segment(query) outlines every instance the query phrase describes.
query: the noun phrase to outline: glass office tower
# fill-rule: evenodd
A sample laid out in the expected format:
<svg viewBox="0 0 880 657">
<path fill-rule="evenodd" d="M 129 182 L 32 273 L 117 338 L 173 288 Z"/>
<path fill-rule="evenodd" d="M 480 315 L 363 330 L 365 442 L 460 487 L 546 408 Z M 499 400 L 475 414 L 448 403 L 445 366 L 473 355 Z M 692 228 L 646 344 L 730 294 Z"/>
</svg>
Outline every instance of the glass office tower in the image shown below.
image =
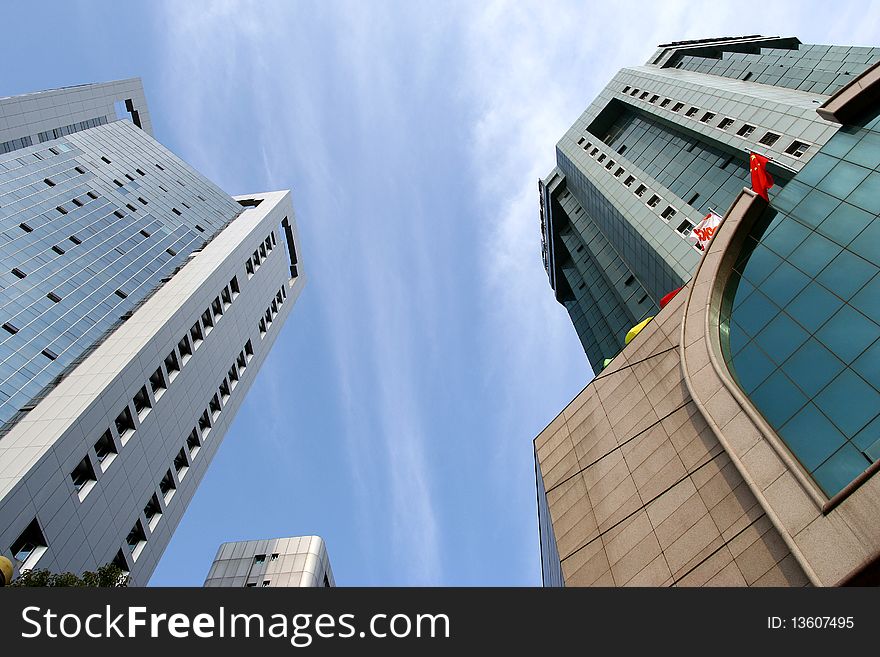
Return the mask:
<svg viewBox="0 0 880 657">
<path fill-rule="evenodd" d="M 723 215 L 749 179 L 748 154 L 751 149 L 773 158 L 769 168 L 779 189 L 796 175 L 838 128 L 815 112 L 820 104 L 880 58 L 879 48 L 806 45 L 795 38 L 749 36 L 662 44 L 645 65 L 622 69 L 556 145 L 557 165 L 539 185 L 544 262 L 557 299 L 567 308 L 594 371 L 623 348 L 628 329 L 658 311 L 658 299 L 689 280 L 701 254 L 688 238 L 691 230 L 709 210 Z"/>
<path fill-rule="evenodd" d="M 86 85 L 0 99 L 0 231 L 4 270 L 0 275 L 0 550 L 23 568 L 81 571 L 115 560 L 139 584 L 145 584 L 304 282 L 297 269 L 295 225 L 288 191 L 232 198 L 154 140 L 140 80 Z"/>
</svg>

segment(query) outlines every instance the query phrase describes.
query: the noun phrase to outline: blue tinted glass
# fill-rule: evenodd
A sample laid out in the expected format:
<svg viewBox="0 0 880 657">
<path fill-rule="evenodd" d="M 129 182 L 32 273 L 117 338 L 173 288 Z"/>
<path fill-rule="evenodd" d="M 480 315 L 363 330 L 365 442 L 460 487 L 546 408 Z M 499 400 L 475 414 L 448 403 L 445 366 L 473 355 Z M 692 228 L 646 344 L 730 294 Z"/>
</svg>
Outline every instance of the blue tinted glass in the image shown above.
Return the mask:
<svg viewBox="0 0 880 657">
<path fill-rule="evenodd" d="M 754 338 L 758 345 L 777 363 L 781 363 L 794 353 L 809 337 L 804 330 L 784 313 L 780 313 Z"/>
<path fill-rule="evenodd" d="M 878 274 L 855 295 L 850 303 L 862 312 L 872 318 L 875 322 L 880 323 L 880 274 Z"/>
<path fill-rule="evenodd" d="M 734 372 L 741 388 L 748 393 L 752 391 L 766 379 L 776 366 L 770 359 L 754 342 L 749 342 L 734 358 Z"/>
<path fill-rule="evenodd" d="M 775 223 L 777 224 L 767 233 L 762 240 L 762 244 L 781 256 L 786 257 L 812 232 L 800 222 L 786 218 Z"/>
<path fill-rule="evenodd" d="M 850 369 L 846 369 L 829 384 L 815 399 L 816 404 L 834 423 L 844 433 L 848 436 L 853 436 L 865 426 L 877 413 L 880 408 L 880 394 L 872 387 Z"/>
<path fill-rule="evenodd" d="M 841 203 L 819 227 L 819 231 L 826 235 L 841 245 L 846 246 L 874 220 L 874 216 L 848 203 Z"/>
<path fill-rule="evenodd" d="M 786 311 L 802 325 L 811 332 L 815 332 L 836 312 L 842 307 L 843 301 L 822 286 L 813 283 L 807 287 L 786 307 Z"/>
<path fill-rule="evenodd" d="M 782 369 L 806 394 L 812 398 L 834 378 L 841 372 L 845 365 L 816 340 L 812 338 L 805 343 L 783 364 Z"/>
<path fill-rule="evenodd" d="M 783 308 L 788 303 L 811 281 L 806 275 L 787 262 L 783 262 L 761 285 L 761 291 L 769 297 L 773 302 Z"/>
<path fill-rule="evenodd" d="M 851 365 L 853 369 L 870 383 L 876 387 L 880 388 L 880 340 L 878 340 L 857 358 Z"/>
<path fill-rule="evenodd" d="M 803 271 L 812 276 L 816 275 L 830 263 L 842 250 L 841 246 L 815 232 L 811 232 L 809 237 L 791 254 L 790 261 Z"/>
<path fill-rule="evenodd" d="M 852 203 L 870 212 L 877 213 L 877 199 L 880 198 L 880 173 L 874 172 L 869 175 L 856 189 L 847 200 Z"/>
<path fill-rule="evenodd" d="M 872 132 L 866 132 L 861 137 L 858 142 L 849 152 L 847 158 L 849 161 L 871 169 L 875 169 L 880 168 L 880 134 Z"/>
<path fill-rule="evenodd" d="M 729 326 L 729 338 L 730 354 L 734 355 L 738 353 L 750 339 L 750 336 L 735 322 L 731 322 Z"/>
<path fill-rule="evenodd" d="M 880 327 L 875 323 L 848 305 L 844 305 L 816 334 L 816 337 L 831 351 L 846 363 L 850 363 L 880 336 Z"/>
<path fill-rule="evenodd" d="M 752 393 L 751 397 L 756 406 L 772 426 L 781 426 L 807 403 L 807 399 L 797 388 L 781 371 L 777 370 Z"/>
<path fill-rule="evenodd" d="M 880 415 L 877 416 L 851 440 L 858 448 L 867 453 L 872 446 L 876 447 L 880 438 Z M 878 458 L 878 454 L 870 457 L 874 459 Z"/>
<path fill-rule="evenodd" d="M 847 485 L 870 465 L 869 461 L 853 447 L 851 443 L 847 443 L 812 474 L 816 480 L 828 496 L 832 497 Z"/>
<path fill-rule="evenodd" d="M 858 291 L 871 279 L 878 273 L 878 267 L 845 249 L 817 276 L 817 280 L 843 299 L 847 300 Z"/>
<path fill-rule="evenodd" d="M 782 261 L 780 257 L 762 245 L 758 244 L 755 248 L 742 270 L 742 276 L 754 285 L 759 287 L 763 281 Z"/>
<path fill-rule="evenodd" d="M 800 221 L 813 228 L 817 227 L 836 207 L 840 203 L 839 199 L 814 189 L 806 196 L 802 202 L 797 205 L 793 213 Z"/>
<path fill-rule="evenodd" d="M 740 306 L 737 311 L 735 316 L 738 324 L 750 335 L 755 335 L 780 312 L 779 308 L 772 303 L 765 295 L 756 289 Z"/>
<path fill-rule="evenodd" d="M 820 152 L 813 156 L 797 176 L 797 181 L 809 186 L 814 186 L 818 184 L 834 166 L 839 160 L 824 153 Z"/>
<path fill-rule="evenodd" d="M 867 176 L 870 172 L 869 169 L 848 162 L 840 161 L 824 179 L 819 186 L 823 191 L 840 199 L 846 199 L 849 195 Z"/>
<path fill-rule="evenodd" d="M 851 243 L 848 248 L 873 263 L 880 263 L 880 219 L 875 218 Z M 880 198 L 877 199 L 877 207 L 880 208 Z"/>
<path fill-rule="evenodd" d="M 846 438 L 817 408 L 814 404 L 810 403 L 803 408 L 788 422 L 778 432 L 792 451 L 807 470 L 812 471 L 845 443 Z"/>
</svg>

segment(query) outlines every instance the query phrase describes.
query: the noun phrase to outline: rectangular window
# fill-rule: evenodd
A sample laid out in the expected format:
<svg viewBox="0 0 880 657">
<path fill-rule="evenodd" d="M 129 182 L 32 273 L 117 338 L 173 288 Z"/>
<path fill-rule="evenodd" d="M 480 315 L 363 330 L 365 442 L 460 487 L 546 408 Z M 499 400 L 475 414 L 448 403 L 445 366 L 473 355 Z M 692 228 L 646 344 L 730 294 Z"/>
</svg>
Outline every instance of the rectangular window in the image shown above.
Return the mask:
<svg viewBox="0 0 880 657">
<path fill-rule="evenodd" d="M 698 113 L 699 109 L 699 108 L 691 106 L 687 111 L 686 114 L 687 117 L 692 117 Z"/>
<path fill-rule="evenodd" d="M 144 530 L 140 520 L 138 519 L 126 538 L 126 542 L 133 561 L 137 560 L 146 544 L 146 538 Z"/>
<path fill-rule="evenodd" d="M 43 349 L 41 353 L 45 356 L 51 360 L 56 360 L 58 356 L 57 353 L 52 350 L 48 348 L 44 349 Z"/>
<path fill-rule="evenodd" d="M 211 399 L 209 403 L 209 409 L 211 412 L 212 420 L 216 421 L 220 414 L 221 410 L 221 405 L 217 394 L 213 394 Z"/>
<path fill-rule="evenodd" d="M 198 423 L 200 434 L 203 440 L 207 437 L 211 429 L 211 424 L 209 416 L 207 410 L 204 410 L 199 419 Z"/>
<path fill-rule="evenodd" d="M 180 366 L 175 351 L 172 350 L 164 360 L 165 367 L 168 374 L 169 382 L 174 380 L 180 370 Z"/>
<path fill-rule="evenodd" d="M 623 92 L 623 93 L 627 93 L 630 91 L 631 87 L 632 86 L 628 85 L 624 87 Z"/>
<path fill-rule="evenodd" d="M 208 335 L 211 331 L 213 329 L 214 323 L 211 313 L 210 308 L 204 311 L 201 316 L 202 323 L 204 328 L 205 335 Z"/>
<path fill-rule="evenodd" d="M 577 143 L 577 145 L 581 145 L 585 142 L 585 138 L 584 137 L 580 137 Z"/>
<path fill-rule="evenodd" d="M 82 501 L 97 481 L 94 469 L 87 454 L 77 465 L 71 473 L 70 476 L 80 501 Z"/>
<path fill-rule="evenodd" d="M 51 292 L 47 294 L 47 298 L 48 298 L 55 303 L 59 303 L 61 301 L 61 297 L 54 293 L 55 292 Z"/>
<path fill-rule="evenodd" d="M 197 349 L 203 340 L 203 336 L 201 327 L 198 321 L 194 323 L 189 332 L 192 342 L 193 348 Z"/>
<path fill-rule="evenodd" d="M 162 515 L 161 507 L 157 495 L 154 493 L 147 504 L 144 508 L 144 515 L 147 520 L 149 528 L 153 530 L 156 526 Z"/>
<path fill-rule="evenodd" d="M 230 390 L 229 385 L 225 379 L 224 380 L 219 387 L 219 392 L 221 397 L 221 401 L 225 404 L 230 396 Z"/>
<path fill-rule="evenodd" d="M 26 223 L 23 222 L 19 224 L 19 226 L 24 232 L 28 233 L 33 232 L 33 228 L 31 227 Z"/>
<path fill-rule="evenodd" d="M 256 555 L 254 558 L 254 564 L 261 564 L 265 562 L 266 555 L 264 554 L 259 554 L 261 555 Z"/>
<path fill-rule="evenodd" d="M 590 156 L 594 158 L 599 151 L 599 149 L 597 148 L 593 148 L 594 149 L 590 152 Z"/>
<path fill-rule="evenodd" d="M 640 90 L 636 88 L 635 88 L 631 90 L 630 95 L 632 96 L 636 96 L 639 92 Z"/>
<path fill-rule="evenodd" d="M 3 329 L 13 335 L 17 333 L 19 329 L 16 326 L 9 322 L 2 324 Z"/>
<path fill-rule="evenodd" d="M 628 187 L 629 187 L 634 183 L 636 179 L 631 175 L 630 175 L 625 179 L 623 184 Z"/>
<path fill-rule="evenodd" d="M 639 197 L 643 196 L 647 190 L 647 188 L 644 184 L 640 184 L 636 189 L 634 192 L 635 195 Z"/>
<path fill-rule="evenodd" d="M 189 468 L 189 463 L 184 449 L 182 447 L 173 461 L 173 465 L 177 474 L 178 481 L 183 481 L 184 478 Z"/>
<path fill-rule="evenodd" d="M 183 214 L 176 208 L 172 208 L 172 212 L 176 215 L 180 216 Z"/>
<path fill-rule="evenodd" d="M 809 144 L 799 141 L 794 141 L 789 147 L 785 149 L 785 153 L 794 157 L 802 157 L 806 152 L 809 148 Z"/>
<path fill-rule="evenodd" d="M 58 245 L 54 245 L 52 248 L 53 251 L 60 255 L 62 255 L 66 252 L 63 248 Z"/>
<path fill-rule="evenodd" d="M 221 298 L 224 310 L 229 308 L 231 304 L 232 300 L 231 294 L 228 286 L 225 286 L 222 291 L 220 297 Z"/>
<path fill-rule="evenodd" d="M 726 130 L 734 123 L 734 119 L 726 117 L 719 122 L 717 127 L 722 130 Z"/>
<path fill-rule="evenodd" d="M 110 464 L 115 458 L 118 453 L 111 431 L 107 429 L 94 445 L 95 452 L 98 459 L 99 465 L 102 471 L 106 471 Z"/>
<path fill-rule="evenodd" d="M 127 298 L 128 294 L 121 290 L 122 289 L 117 289 L 115 292 L 116 295 L 122 299 L 123 299 Z"/>
<path fill-rule="evenodd" d="M 236 370 L 234 363 L 229 369 L 227 374 L 230 386 L 230 390 L 233 390 L 239 379 L 238 374 Z"/>
<path fill-rule="evenodd" d="M 237 367 L 238 365 L 239 374 L 243 374 L 247 367 L 247 360 L 245 355 L 243 351 L 241 351 L 238 356 L 236 361 Z"/>
<path fill-rule="evenodd" d="M 601 163 L 602 162 L 606 159 L 606 155 L 604 153 L 600 155 L 599 156 L 597 160 L 597 161 Z"/>
<path fill-rule="evenodd" d="M 149 381 L 153 394 L 154 398 L 158 401 L 167 388 L 161 366 L 154 371 L 154 373 L 150 376 Z"/>
<path fill-rule="evenodd" d="M 14 268 L 10 271 L 17 277 L 21 279 L 24 279 L 27 275 L 21 270 L 17 268 Z"/>
<path fill-rule="evenodd" d="M 171 470 L 169 469 L 160 482 L 159 487 L 161 493 L 167 506 L 167 505 L 173 497 L 176 491 L 176 485 L 175 485 Z"/>
<path fill-rule="evenodd" d="M 671 98 L 665 98 L 660 102 L 660 107 L 664 108 L 668 106 L 671 102 Z"/>
<path fill-rule="evenodd" d="M 648 97 L 649 93 L 648 91 L 645 91 L 641 93 L 639 97 L 640 99 L 644 99 Z"/>
<path fill-rule="evenodd" d="M 230 281 L 229 286 L 231 290 L 232 294 L 232 298 L 233 300 L 237 297 L 240 292 L 239 285 L 236 277 L 234 276 Z"/>
<path fill-rule="evenodd" d="M 78 245 L 82 243 L 82 240 L 75 235 L 73 235 L 68 238 L 73 244 Z"/>
<path fill-rule="evenodd" d="M 248 362 L 253 358 L 254 353 L 252 345 L 250 339 L 245 343 L 245 347 L 244 349 Z"/>
<path fill-rule="evenodd" d="M 187 438 L 186 444 L 188 449 L 191 463 L 194 460 L 196 455 L 201 448 L 201 444 L 199 440 L 198 433 L 194 428 Z"/>
<path fill-rule="evenodd" d="M 675 112 L 679 112 L 684 106 L 684 104 L 679 102 L 678 102 L 673 106 L 671 111 Z"/>
<path fill-rule="evenodd" d="M 776 143 L 781 135 L 767 131 L 762 137 L 759 141 L 759 143 L 767 146 L 771 146 Z"/>
<path fill-rule="evenodd" d="M 36 518 L 34 518 L 21 535 L 12 544 L 10 550 L 14 559 L 21 564 L 21 570 L 32 569 L 42 555 L 48 548 L 48 544 L 43 534 Z"/>
<path fill-rule="evenodd" d="M 661 199 L 658 195 L 654 194 L 649 199 L 646 204 L 649 207 L 653 208 L 657 207 L 660 203 Z"/>
<path fill-rule="evenodd" d="M 670 206 L 668 206 L 661 212 L 661 218 L 668 222 L 676 214 L 676 210 Z"/>
<path fill-rule="evenodd" d="M 688 236 L 693 228 L 693 224 L 686 220 L 685 220 L 676 228 L 677 232 L 684 236 Z"/>
<path fill-rule="evenodd" d="M 223 314 L 223 307 L 221 304 L 219 297 L 215 297 L 211 305 L 211 309 L 214 315 L 215 319 L 219 319 Z"/>
<path fill-rule="evenodd" d="M 259 320 L 258 327 L 261 338 L 266 335 L 267 329 L 267 323 L 264 317 Z"/>
<path fill-rule="evenodd" d="M 716 116 L 716 114 L 712 112 L 707 112 L 701 117 L 700 121 L 703 123 L 707 123 Z"/>
<path fill-rule="evenodd" d="M 84 204 L 81 200 L 77 198 L 73 198 L 72 201 L 73 204 L 78 207 L 82 207 Z"/>
<path fill-rule="evenodd" d="M 132 415 L 128 406 L 126 406 L 124 410 L 119 414 L 115 420 L 115 424 L 118 434 L 123 445 L 124 446 L 134 432 L 135 430 L 135 426 Z"/>
<path fill-rule="evenodd" d="M 246 262 L 245 269 L 246 267 L 246 272 L 249 278 L 253 276 L 255 272 L 255 270 L 251 259 L 249 258 Z"/>
<path fill-rule="evenodd" d="M 659 95 L 655 95 L 657 94 L 653 95 L 652 95 L 648 102 L 652 104 L 657 103 L 655 102 L 659 99 Z"/>
<path fill-rule="evenodd" d="M 609 160 L 605 165 L 606 170 L 610 170 L 614 167 L 615 163 L 613 160 Z"/>
<path fill-rule="evenodd" d="M 736 135 L 745 138 L 749 137 L 755 130 L 755 126 L 749 125 L 750 124 L 745 124 L 737 131 Z"/>
</svg>

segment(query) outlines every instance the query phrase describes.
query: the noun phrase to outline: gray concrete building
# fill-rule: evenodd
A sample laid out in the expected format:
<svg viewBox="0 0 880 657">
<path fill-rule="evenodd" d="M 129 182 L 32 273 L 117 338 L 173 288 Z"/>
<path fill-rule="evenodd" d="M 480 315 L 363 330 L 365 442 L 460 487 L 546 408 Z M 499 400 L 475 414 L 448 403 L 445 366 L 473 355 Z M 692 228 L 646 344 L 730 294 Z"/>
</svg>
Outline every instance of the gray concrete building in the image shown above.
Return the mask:
<svg viewBox="0 0 880 657">
<path fill-rule="evenodd" d="M 790 92 L 777 87 L 785 78 L 730 81 L 717 75 L 727 55 L 700 42 L 662 48 L 651 61 L 693 75 L 716 76 L 718 84 L 755 85 L 752 95 L 766 94 L 767 105 L 746 119 L 778 133 L 777 165 L 782 166 L 789 139 L 805 144 L 798 164 L 790 162 L 765 201 L 740 181 L 717 233 L 685 278 L 686 286 L 656 315 L 534 441 L 544 584 L 550 586 L 806 586 L 880 585 L 880 476 L 880 184 L 880 68 L 875 49 L 822 48 L 839 75 L 813 62 L 812 68 L 831 80 L 822 91 L 800 90 L 811 103 L 804 130 L 764 120 Z M 631 87 L 651 90 L 648 78 L 623 82 Z M 849 64 L 854 55 L 862 71 L 857 75 Z M 649 291 L 653 305 L 664 290 Z"/>
<path fill-rule="evenodd" d="M 14 559 L 18 568 L 81 572 L 114 561 L 130 574 L 133 585 L 146 584 L 255 376 L 305 282 L 298 265 L 298 241 L 289 191 L 231 197 L 151 138 L 149 115 L 139 79 L 105 84 L 87 85 L 0 99 L 0 245 L 4 266 L 0 281 L 0 552 Z"/>
<path fill-rule="evenodd" d="M 250 541 L 228 542 L 220 546 L 204 583 L 204 587 L 334 587 L 335 583 L 325 543 L 319 535 Z"/>
<path fill-rule="evenodd" d="M 690 231 L 711 209 L 723 215 L 743 186 L 749 184 L 748 152 L 754 149 L 773 159 L 769 169 L 779 189 L 796 175 L 838 128 L 815 112 L 822 102 L 880 59 L 880 48 L 808 45 L 795 38 L 750 36 L 661 44 L 645 65 L 621 69 L 556 145 L 557 166 L 538 184 L 544 261 L 557 300 L 567 308 L 594 372 L 623 348 L 627 329 L 658 311 L 657 299 L 689 280 L 699 260 L 700 251 L 688 238 Z"/>
</svg>

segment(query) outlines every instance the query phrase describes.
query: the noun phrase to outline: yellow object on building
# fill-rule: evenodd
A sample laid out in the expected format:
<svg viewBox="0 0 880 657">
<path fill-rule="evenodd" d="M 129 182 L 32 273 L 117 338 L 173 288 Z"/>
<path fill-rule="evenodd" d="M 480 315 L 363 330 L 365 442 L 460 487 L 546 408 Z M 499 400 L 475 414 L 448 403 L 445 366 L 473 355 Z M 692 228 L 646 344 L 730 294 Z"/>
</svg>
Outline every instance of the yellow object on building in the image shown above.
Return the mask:
<svg viewBox="0 0 880 657">
<path fill-rule="evenodd" d="M 650 316 L 644 320 L 630 329 L 625 338 L 625 344 L 629 344 L 644 328 L 654 317 Z"/>
</svg>

